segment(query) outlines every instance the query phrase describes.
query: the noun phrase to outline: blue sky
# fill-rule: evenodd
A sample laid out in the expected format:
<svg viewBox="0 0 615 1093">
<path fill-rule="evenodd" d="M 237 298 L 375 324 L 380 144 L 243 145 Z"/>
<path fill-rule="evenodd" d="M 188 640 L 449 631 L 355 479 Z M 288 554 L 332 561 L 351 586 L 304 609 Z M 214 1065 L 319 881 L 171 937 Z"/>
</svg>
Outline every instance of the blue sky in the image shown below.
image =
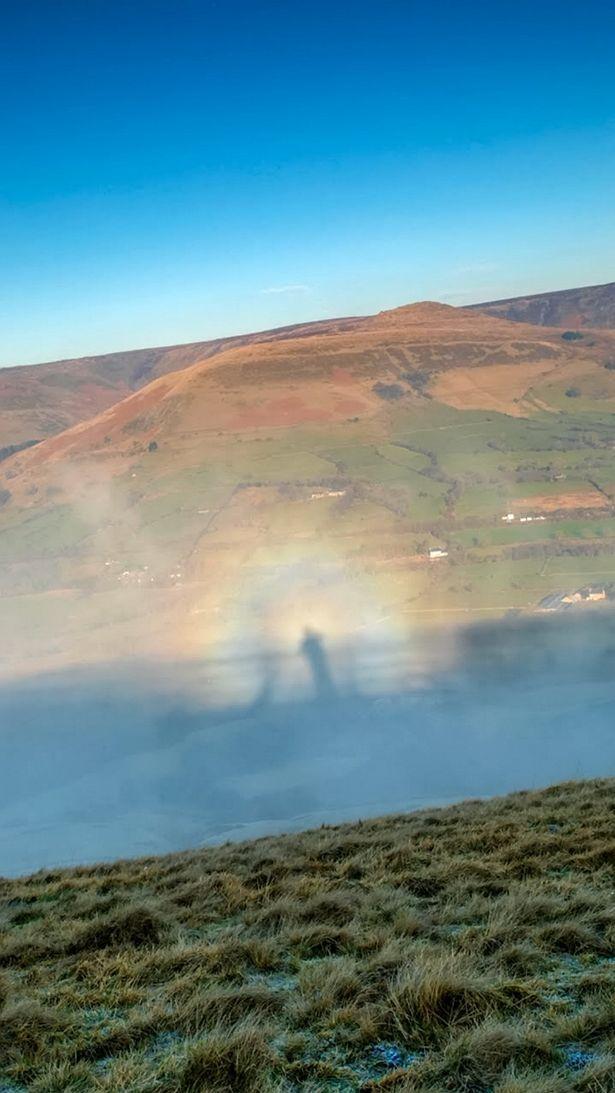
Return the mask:
<svg viewBox="0 0 615 1093">
<path fill-rule="evenodd" d="M 585 2 L 450 3 L 235 0 L 122 0 L 29 0 L 4 11 L 0 52 L 2 167 L 0 174 L 0 364 L 5 365 L 210 337 L 331 315 L 362 313 L 427 298 L 459 303 L 615 279 L 615 77 L 615 12 L 602 0 Z"/>
</svg>

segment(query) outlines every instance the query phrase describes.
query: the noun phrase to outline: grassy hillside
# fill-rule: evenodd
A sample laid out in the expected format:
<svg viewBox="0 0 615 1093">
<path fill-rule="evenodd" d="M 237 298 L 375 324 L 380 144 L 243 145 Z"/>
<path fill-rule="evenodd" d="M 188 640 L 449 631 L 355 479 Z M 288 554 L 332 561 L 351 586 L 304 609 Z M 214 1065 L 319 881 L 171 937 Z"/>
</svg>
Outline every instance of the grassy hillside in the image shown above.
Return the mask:
<svg viewBox="0 0 615 1093">
<path fill-rule="evenodd" d="M 495 1093 L 607 1093 L 615 1088 L 615 917 L 613 895 L 615 782 L 605 780 L 557 786 L 543 791 L 184 854 L 68 870 L 48 871 L 0 885 L 0 1089 L 13 1093 L 266 1093 L 369 1090 Z"/>
</svg>

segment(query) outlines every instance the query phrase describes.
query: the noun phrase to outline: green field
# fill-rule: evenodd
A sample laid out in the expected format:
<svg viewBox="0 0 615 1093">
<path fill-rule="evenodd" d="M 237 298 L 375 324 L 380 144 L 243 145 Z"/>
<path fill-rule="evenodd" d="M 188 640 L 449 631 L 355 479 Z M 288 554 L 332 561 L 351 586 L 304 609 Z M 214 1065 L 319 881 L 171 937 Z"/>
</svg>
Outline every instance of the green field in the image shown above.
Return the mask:
<svg viewBox="0 0 615 1093">
<path fill-rule="evenodd" d="M 205 451 L 197 446 L 137 457 L 124 472 L 107 483 L 102 512 L 87 503 L 91 487 L 85 477 L 79 494 L 35 510 L 12 504 L 0 511 L 0 565 L 5 565 L 4 587 L 14 579 L 14 565 L 20 565 L 20 591 L 28 591 L 27 572 L 31 572 L 31 590 L 65 586 L 101 588 L 118 581 L 118 574 L 147 565 L 159 585 L 181 566 L 187 579 L 201 579 L 206 556 L 205 572 L 228 549 L 248 551 L 254 568 L 287 565 L 334 557 L 351 567 L 351 574 L 368 573 L 381 586 L 381 607 L 403 616 L 530 609 L 552 590 L 573 590 L 589 583 L 612 583 L 615 560 L 615 415 L 583 408 L 578 398 L 566 398 L 565 413 L 538 412 L 529 418 L 514 418 L 493 412 L 460 411 L 428 399 L 393 404 L 381 418 L 245 434 L 231 442 L 224 436 L 209 437 Z M 434 545 L 448 550 L 448 557 L 431 566 L 426 555 Z M 545 515 L 544 521 L 519 523 L 523 514 Z M 502 523 L 503 514 L 518 508 L 514 523 Z M 540 513 L 541 498 L 550 498 L 547 511 Z M 586 497 L 599 507 L 582 508 Z"/>
</svg>

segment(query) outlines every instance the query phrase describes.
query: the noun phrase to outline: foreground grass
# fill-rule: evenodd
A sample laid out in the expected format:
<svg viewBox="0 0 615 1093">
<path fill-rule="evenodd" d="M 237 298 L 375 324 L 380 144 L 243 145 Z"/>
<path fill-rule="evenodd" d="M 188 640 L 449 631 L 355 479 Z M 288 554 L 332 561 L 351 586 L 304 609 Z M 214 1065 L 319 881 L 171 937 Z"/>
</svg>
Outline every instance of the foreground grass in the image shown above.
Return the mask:
<svg viewBox="0 0 615 1093">
<path fill-rule="evenodd" d="M 570 784 L 504 798 L 172 856 L 36 874 L 25 879 L 0 881 L 0 1092 L 5 1093 L 120 1093 L 315 1093 L 319 1090 L 464 1091 L 475 1093 L 604 1093 L 615 1089 L 615 908 L 613 883 L 615 781 Z"/>
</svg>

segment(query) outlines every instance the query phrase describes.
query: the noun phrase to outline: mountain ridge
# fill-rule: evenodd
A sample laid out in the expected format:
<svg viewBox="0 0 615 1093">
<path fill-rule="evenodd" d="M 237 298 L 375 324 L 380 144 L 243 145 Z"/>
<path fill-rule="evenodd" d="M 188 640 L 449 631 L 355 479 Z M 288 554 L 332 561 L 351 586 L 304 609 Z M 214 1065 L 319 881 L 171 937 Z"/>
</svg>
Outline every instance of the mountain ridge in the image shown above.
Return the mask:
<svg viewBox="0 0 615 1093">
<path fill-rule="evenodd" d="M 514 321 L 530 322 L 539 325 L 607 329 L 615 328 L 615 281 L 601 284 L 494 300 L 465 306 L 467 310 L 477 310 Z"/>
</svg>

